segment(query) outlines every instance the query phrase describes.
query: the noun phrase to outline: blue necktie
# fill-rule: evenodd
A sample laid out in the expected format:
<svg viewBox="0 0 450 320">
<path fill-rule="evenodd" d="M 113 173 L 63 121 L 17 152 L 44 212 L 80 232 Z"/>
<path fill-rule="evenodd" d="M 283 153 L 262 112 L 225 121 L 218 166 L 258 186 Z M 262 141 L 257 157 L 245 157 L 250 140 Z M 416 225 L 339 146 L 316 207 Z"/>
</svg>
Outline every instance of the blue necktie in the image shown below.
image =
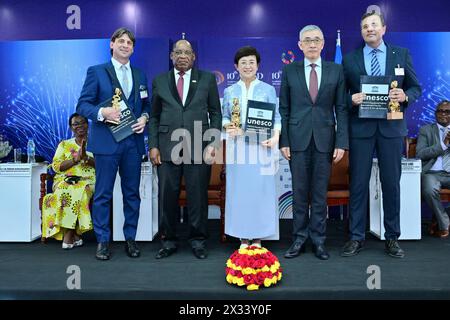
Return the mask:
<svg viewBox="0 0 450 320">
<path fill-rule="evenodd" d="M 372 56 L 371 63 L 371 75 L 374 76 L 381 76 L 381 69 L 377 56 L 378 49 L 373 49 L 371 52 Z"/>
</svg>

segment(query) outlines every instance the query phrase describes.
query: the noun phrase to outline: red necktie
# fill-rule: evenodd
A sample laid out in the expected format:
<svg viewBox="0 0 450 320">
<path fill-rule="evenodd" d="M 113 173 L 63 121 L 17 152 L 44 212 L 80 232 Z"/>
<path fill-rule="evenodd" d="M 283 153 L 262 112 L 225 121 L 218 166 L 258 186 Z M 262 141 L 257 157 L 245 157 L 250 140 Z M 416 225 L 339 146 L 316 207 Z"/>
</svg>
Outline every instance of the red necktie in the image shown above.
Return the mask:
<svg viewBox="0 0 450 320">
<path fill-rule="evenodd" d="M 182 71 L 180 71 L 179 73 L 178 71 L 179 77 L 177 83 L 177 90 L 181 101 L 183 104 L 183 92 L 184 82 L 183 75 L 186 74 Z"/>
<path fill-rule="evenodd" d="M 318 93 L 318 79 L 317 74 L 315 69 L 316 65 L 317 64 L 310 64 L 311 68 L 309 86 L 309 91 L 313 104 L 314 102 L 315 104 Z"/>
</svg>

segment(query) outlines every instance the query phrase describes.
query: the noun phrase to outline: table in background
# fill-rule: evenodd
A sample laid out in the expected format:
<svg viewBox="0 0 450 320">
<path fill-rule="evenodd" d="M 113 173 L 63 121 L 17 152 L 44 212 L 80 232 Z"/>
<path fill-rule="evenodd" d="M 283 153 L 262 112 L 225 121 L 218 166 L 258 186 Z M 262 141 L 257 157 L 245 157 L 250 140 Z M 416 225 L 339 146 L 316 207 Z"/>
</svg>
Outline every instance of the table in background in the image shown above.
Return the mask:
<svg viewBox="0 0 450 320">
<path fill-rule="evenodd" d="M 5 242 L 30 242 L 41 237 L 41 214 L 39 208 L 40 186 L 40 174 L 47 172 L 47 163 L 41 163 L 29 164 L 27 163 L 4 163 L 0 165 L 0 241 Z"/>
</svg>

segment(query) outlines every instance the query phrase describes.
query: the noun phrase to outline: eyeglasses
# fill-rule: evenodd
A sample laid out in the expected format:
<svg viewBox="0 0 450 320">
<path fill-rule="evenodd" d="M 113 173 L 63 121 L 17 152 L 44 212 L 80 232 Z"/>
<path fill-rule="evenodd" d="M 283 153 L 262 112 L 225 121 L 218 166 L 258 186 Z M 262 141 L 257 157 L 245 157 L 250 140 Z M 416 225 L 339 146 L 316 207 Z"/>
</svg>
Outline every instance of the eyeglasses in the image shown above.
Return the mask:
<svg viewBox="0 0 450 320">
<path fill-rule="evenodd" d="M 86 123 L 86 121 L 81 121 L 79 122 L 72 122 L 71 126 L 75 128 L 75 127 L 79 127 L 85 125 Z"/>
<path fill-rule="evenodd" d="M 191 50 L 174 50 L 173 53 L 177 56 L 184 55 L 182 54 L 188 55 L 188 56 L 193 54 L 193 51 Z"/>
<path fill-rule="evenodd" d="M 437 113 L 448 116 L 450 115 L 450 110 L 439 109 L 435 111 L 437 112 L 435 113 Z"/>
<path fill-rule="evenodd" d="M 313 43 L 316 45 L 320 44 L 323 40 L 323 39 L 318 38 L 310 39 L 312 38 L 307 38 L 303 40 L 300 41 L 306 44 L 307 45 L 311 45 Z"/>
</svg>

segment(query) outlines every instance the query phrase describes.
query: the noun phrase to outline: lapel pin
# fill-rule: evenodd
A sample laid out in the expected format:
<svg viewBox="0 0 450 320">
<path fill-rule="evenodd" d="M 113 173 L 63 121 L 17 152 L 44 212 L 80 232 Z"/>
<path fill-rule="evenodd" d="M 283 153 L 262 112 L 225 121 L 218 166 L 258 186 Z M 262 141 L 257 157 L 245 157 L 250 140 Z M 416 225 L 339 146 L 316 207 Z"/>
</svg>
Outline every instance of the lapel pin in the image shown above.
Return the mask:
<svg viewBox="0 0 450 320">
<path fill-rule="evenodd" d="M 194 83 L 198 82 L 195 80 L 190 81 L 193 83 Z"/>
</svg>

